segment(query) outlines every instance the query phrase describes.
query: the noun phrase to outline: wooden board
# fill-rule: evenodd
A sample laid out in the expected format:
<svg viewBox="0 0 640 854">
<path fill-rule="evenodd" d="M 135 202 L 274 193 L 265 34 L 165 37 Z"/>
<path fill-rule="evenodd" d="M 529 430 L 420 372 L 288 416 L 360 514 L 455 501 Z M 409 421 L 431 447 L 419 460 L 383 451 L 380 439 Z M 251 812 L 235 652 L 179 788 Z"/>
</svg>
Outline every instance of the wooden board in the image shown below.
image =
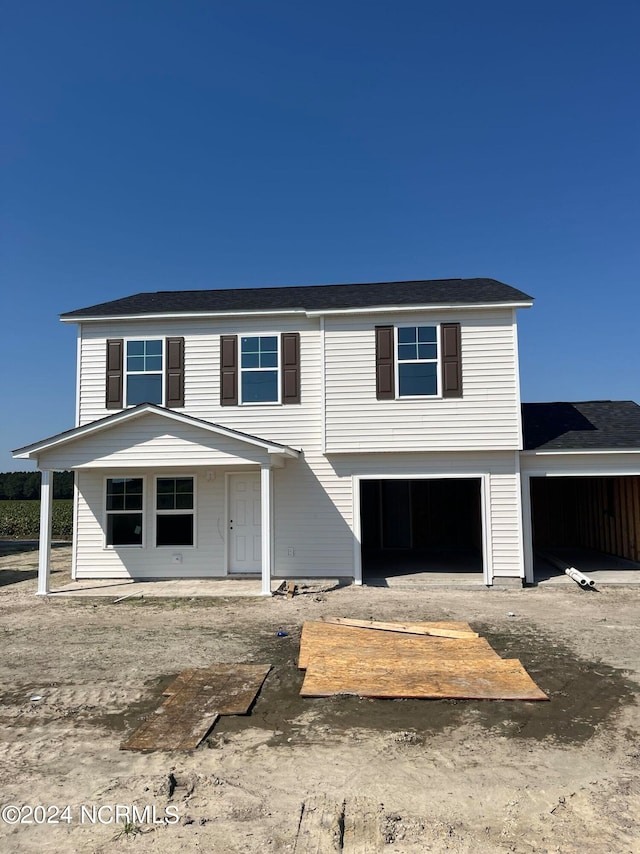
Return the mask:
<svg viewBox="0 0 640 854">
<path fill-rule="evenodd" d="M 380 807 L 369 799 L 358 796 L 346 800 L 344 809 L 342 850 L 343 854 L 377 854 L 384 851 L 385 844 L 380 825 Z"/>
<path fill-rule="evenodd" d="M 270 665 L 233 665 L 223 664 L 200 669 L 187 669 L 180 674 L 164 692 L 168 697 L 120 747 L 124 750 L 185 750 L 194 749 L 210 730 L 220 715 L 247 714 L 270 669 Z"/>
<path fill-rule="evenodd" d="M 204 694 L 193 694 L 187 691 L 183 691 L 169 697 L 121 746 L 121 750 L 183 750 L 194 749 L 212 728 L 219 716 L 215 705 L 217 698 Z"/>
<path fill-rule="evenodd" d="M 337 617 L 328 617 L 323 620 L 329 624 L 335 624 L 366 629 L 393 632 L 459 639 L 479 638 L 479 634 L 470 630 L 453 629 L 426 623 L 406 623 L 371 621 Z"/>
<path fill-rule="evenodd" d="M 377 663 L 365 668 L 358 662 L 323 659 L 314 660 L 309 664 L 301 692 L 302 697 L 324 697 L 339 694 L 353 694 L 368 698 L 481 699 L 525 700 L 548 700 L 547 695 L 540 690 L 517 659 L 488 659 L 448 661 L 440 660 L 418 664 L 395 658 L 384 664 Z"/>
<path fill-rule="evenodd" d="M 271 665 L 217 664 L 208 668 L 190 669 L 183 670 L 162 694 L 170 696 L 185 690 L 196 690 L 217 696 L 219 701 L 217 709 L 220 715 L 234 715 L 247 713 L 271 668 Z"/>
<path fill-rule="evenodd" d="M 341 839 L 342 835 L 341 827 L 344 815 L 344 803 L 336 801 L 321 795 L 312 800 L 301 803 L 297 831 L 293 846 L 293 854 L 326 854 L 342 851 Z"/>
<path fill-rule="evenodd" d="M 348 653 L 356 649 L 364 654 L 365 649 L 372 660 L 381 654 L 388 658 L 392 656 L 409 656 L 413 660 L 440 658 L 459 659 L 500 658 L 484 638 L 473 638 L 464 640 L 386 632 L 380 632 L 328 623 L 305 622 L 302 631 L 298 667 L 304 670 L 317 654 L 333 654 L 337 659 L 342 652 Z"/>
</svg>

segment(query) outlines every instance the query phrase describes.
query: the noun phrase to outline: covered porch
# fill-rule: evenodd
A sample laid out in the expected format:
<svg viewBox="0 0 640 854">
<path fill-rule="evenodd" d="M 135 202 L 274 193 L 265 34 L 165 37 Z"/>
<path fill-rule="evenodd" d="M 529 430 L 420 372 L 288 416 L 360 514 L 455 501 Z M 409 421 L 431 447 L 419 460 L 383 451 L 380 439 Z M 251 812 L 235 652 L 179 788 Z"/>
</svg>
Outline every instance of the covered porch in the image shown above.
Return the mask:
<svg viewBox="0 0 640 854">
<path fill-rule="evenodd" d="M 299 450 L 147 403 L 16 450 L 15 457 L 34 460 L 42 474 L 38 583 L 38 595 L 50 595 L 52 471 L 71 470 L 75 471 L 72 579 L 100 589 L 107 583 L 126 585 L 154 580 L 166 584 L 176 580 L 223 582 L 227 578 L 250 578 L 260 583 L 260 595 L 271 595 L 274 566 L 274 472 L 300 456 Z"/>
</svg>

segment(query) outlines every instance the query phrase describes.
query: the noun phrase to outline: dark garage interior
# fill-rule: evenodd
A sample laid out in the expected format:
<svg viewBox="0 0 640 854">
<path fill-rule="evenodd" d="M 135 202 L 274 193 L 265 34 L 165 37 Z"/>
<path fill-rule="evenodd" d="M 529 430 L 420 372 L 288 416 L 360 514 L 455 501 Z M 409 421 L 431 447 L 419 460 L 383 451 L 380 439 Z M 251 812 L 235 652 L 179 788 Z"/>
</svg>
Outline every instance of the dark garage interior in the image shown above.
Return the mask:
<svg viewBox="0 0 640 854">
<path fill-rule="evenodd" d="M 640 476 L 571 477 L 535 477 L 531 479 L 531 492 L 533 544 L 537 577 L 552 574 L 544 559 L 545 555 L 552 554 L 583 571 L 602 569 L 636 569 L 640 558 Z M 609 556 L 620 560 L 609 560 Z"/>
<path fill-rule="evenodd" d="M 361 480 L 361 523 L 363 574 L 365 582 L 386 577 L 427 573 L 483 573 L 480 479 L 403 479 Z"/>
</svg>

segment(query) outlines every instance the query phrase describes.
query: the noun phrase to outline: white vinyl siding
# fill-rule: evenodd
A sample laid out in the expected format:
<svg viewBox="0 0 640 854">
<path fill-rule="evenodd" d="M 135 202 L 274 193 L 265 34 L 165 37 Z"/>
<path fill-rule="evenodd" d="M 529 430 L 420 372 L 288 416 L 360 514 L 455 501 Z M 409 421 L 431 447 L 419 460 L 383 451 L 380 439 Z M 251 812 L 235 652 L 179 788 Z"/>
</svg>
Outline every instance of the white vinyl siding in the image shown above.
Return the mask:
<svg viewBox="0 0 640 854">
<path fill-rule="evenodd" d="M 294 447 L 320 448 L 322 439 L 322 371 L 320 325 L 319 319 L 280 318 L 276 326 L 270 317 L 267 325 L 259 318 L 239 318 L 132 321 L 117 323 L 86 323 L 82 326 L 79 424 L 83 425 L 112 413 L 105 408 L 106 339 L 120 337 L 136 339 L 181 336 L 185 337 L 185 412 L 192 416 L 205 419 L 224 426 Z M 220 335 L 256 336 L 265 333 L 280 335 L 281 332 L 300 332 L 301 404 L 294 406 L 284 406 L 280 403 L 224 407 L 220 405 Z"/>
<path fill-rule="evenodd" d="M 320 454 L 310 454 L 274 470 L 274 541 L 275 575 L 281 577 L 352 577 L 354 569 L 354 516 L 353 477 L 395 476 L 409 479 L 422 476 L 451 477 L 458 475 L 481 477 L 485 483 L 486 531 L 489 571 L 494 576 L 522 577 L 521 534 L 518 491 L 513 452 L 482 454 L 398 454 L 344 455 L 331 463 Z M 208 477 L 202 467 L 197 478 L 197 548 L 137 549 L 104 549 L 102 528 L 104 493 L 104 477 L 101 471 L 83 470 L 78 473 L 78 542 L 77 577 L 213 577 L 226 575 L 225 541 L 228 529 L 225 489 L 226 472 L 240 470 L 221 465 Z M 153 512 L 145 514 L 145 542 L 153 543 Z M 171 554 L 182 553 L 182 565 L 171 563 Z M 187 473 L 183 465 L 174 475 L 168 470 L 162 475 L 177 476 Z M 256 466 L 245 466 L 244 470 L 257 470 Z M 134 468 L 127 475 L 137 476 Z"/>
<path fill-rule="evenodd" d="M 327 317 L 325 324 L 326 360 L 326 452 L 372 451 L 491 450 L 518 448 L 520 412 L 516 371 L 515 337 L 512 312 L 508 310 L 489 309 L 472 311 L 420 313 L 398 316 Z M 453 321 L 461 323 L 463 393 L 461 398 L 399 398 L 388 400 L 376 400 L 375 353 L 375 325 L 430 325 Z"/>
<path fill-rule="evenodd" d="M 520 521 L 518 479 L 515 470 L 515 454 L 511 452 L 464 453 L 384 454 L 341 455 L 333 459 L 335 472 L 341 477 L 381 477 L 396 476 L 400 479 L 409 479 L 423 476 L 444 478 L 458 476 L 483 477 L 486 483 L 486 538 L 488 550 L 488 578 L 499 576 L 519 577 L 523 575 L 521 522 Z M 353 508 L 343 507 L 345 517 L 349 525 L 353 525 Z M 339 505 L 346 497 L 338 491 L 335 498 Z M 331 484 L 327 484 L 329 495 L 333 492 Z"/>
<path fill-rule="evenodd" d="M 83 468 L 103 469 L 145 465 L 151 470 L 182 465 L 189 466 L 244 465 L 251 462 L 269 462 L 266 450 L 234 438 L 210 432 L 191 425 L 171 420 L 161 415 L 148 413 L 109 430 L 105 430 L 44 453 L 39 457 L 39 465 L 50 469 Z"/>
<path fill-rule="evenodd" d="M 530 454 L 526 453 L 520 455 L 520 464 L 523 475 L 528 474 L 532 476 L 580 476 L 601 477 L 623 475 L 640 475 L 640 453 L 626 452 L 621 449 L 613 452 L 577 453 Z"/>
<path fill-rule="evenodd" d="M 76 472 L 79 498 L 78 504 L 76 578 L 81 579 L 96 578 L 141 578 L 214 577 L 224 575 L 224 535 L 225 531 L 224 510 L 224 476 L 209 482 L 204 478 L 196 478 L 197 497 L 196 501 L 200 518 L 208 523 L 198 527 L 198 549 L 184 546 L 153 548 L 154 536 L 154 495 L 147 495 L 146 510 L 143 520 L 146 548 L 105 548 L 101 524 L 104 501 L 104 479 L 101 472 L 91 470 Z M 145 484 L 147 490 L 154 490 L 153 478 L 147 476 Z M 127 476 L 146 476 L 146 470 L 127 472 Z M 177 565 L 171 561 L 174 554 L 181 554 L 182 563 Z M 174 476 L 182 476 L 186 472 L 182 467 Z"/>
<path fill-rule="evenodd" d="M 497 575 L 520 577 L 522 565 L 518 483 L 514 449 L 518 448 L 519 410 L 513 314 L 510 309 L 461 310 L 325 318 L 326 357 L 323 365 L 321 319 L 289 318 L 254 318 L 151 320 L 83 324 L 80 348 L 79 423 L 83 425 L 110 414 L 105 408 L 105 339 L 117 337 L 141 340 L 185 336 L 185 412 L 192 416 L 303 450 L 304 454 L 273 470 L 275 574 L 282 577 L 351 577 L 354 570 L 354 476 L 372 475 L 404 477 L 465 474 L 484 478 L 490 571 Z M 264 449 L 152 414 L 41 454 L 39 465 L 44 468 L 78 467 L 76 577 L 210 577 L 226 575 L 226 472 L 257 469 L 269 459 Z M 375 400 L 375 326 L 380 324 L 432 326 L 445 322 L 461 322 L 463 398 Z M 197 548 L 154 549 L 154 512 L 145 513 L 145 549 L 104 549 L 104 478 L 124 470 L 128 476 L 145 475 L 148 489 L 154 490 L 155 476 L 195 476 Z M 300 332 L 301 405 L 220 406 L 220 335 L 279 335 L 283 332 Z M 170 560 L 174 551 L 183 554 L 180 566 Z"/>
</svg>

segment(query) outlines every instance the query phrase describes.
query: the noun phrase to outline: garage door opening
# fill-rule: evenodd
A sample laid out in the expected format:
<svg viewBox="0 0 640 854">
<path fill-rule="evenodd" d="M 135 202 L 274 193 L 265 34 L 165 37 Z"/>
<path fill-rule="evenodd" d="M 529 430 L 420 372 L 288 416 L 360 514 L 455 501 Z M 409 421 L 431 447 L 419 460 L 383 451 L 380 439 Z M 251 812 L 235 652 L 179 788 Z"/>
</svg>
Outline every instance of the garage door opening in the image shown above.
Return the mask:
<svg viewBox="0 0 640 854">
<path fill-rule="evenodd" d="M 380 584 L 385 578 L 439 573 L 454 574 L 459 581 L 467 573 L 477 584 L 483 573 L 481 482 L 479 478 L 460 479 L 362 480 L 360 487 L 363 582 Z"/>
<path fill-rule="evenodd" d="M 534 561 L 534 581 L 538 582 L 565 577 L 561 566 L 566 563 L 593 577 L 595 581 L 631 580 L 630 572 L 637 577 L 640 566 L 640 476 L 595 477 L 531 477 L 531 496 Z M 554 559 L 560 560 L 560 567 Z"/>
</svg>

